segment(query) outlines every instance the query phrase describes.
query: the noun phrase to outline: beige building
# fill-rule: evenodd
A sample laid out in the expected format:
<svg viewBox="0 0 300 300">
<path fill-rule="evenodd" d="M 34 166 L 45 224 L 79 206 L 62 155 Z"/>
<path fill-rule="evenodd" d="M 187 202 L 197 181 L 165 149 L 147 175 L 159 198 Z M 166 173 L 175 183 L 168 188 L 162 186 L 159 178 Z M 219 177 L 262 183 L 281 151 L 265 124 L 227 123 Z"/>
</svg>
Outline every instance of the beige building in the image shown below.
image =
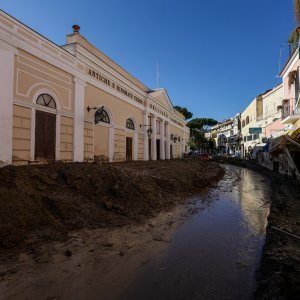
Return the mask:
<svg viewBox="0 0 300 300">
<path fill-rule="evenodd" d="M 245 157 L 251 152 L 255 145 L 261 142 L 261 134 L 257 133 L 253 134 L 250 133 L 249 129 L 252 128 L 257 128 L 258 126 L 258 122 L 262 120 L 263 116 L 263 105 L 262 98 L 263 97 L 259 96 L 253 100 L 241 114 L 241 131 L 243 139 L 242 142 L 242 157 Z"/>
<path fill-rule="evenodd" d="M 67 36 L 66 46 L 59 46 L 39 34 L 0 10 L 0 164 L 5 165 L 10 163 L 21 164 L 33 161 L 53 160 L 74 161 L 90 161 L 97 159 L 110 161 L 139 160 L 180 158 L 188 149 L 189 130 L 183 116 L 175 110 L 165 89 L 151 90 L 87 41 L 79 32 L 79 26 L 73 26 L 73 33 Z"/>
<path fill-rule="evenodd" d="M 281 134 L 286 130 L 286 126 L 281 123 L 282 118 L 283 102 L 283 85 L 281 84 L 271 89 L 262 95 L 263 107 L 263 118 L 259 121 L 257 125 L 262 128 L 262 137 L 271 138 L 275 137 Z"/>
<path fill-rule="evenodd" d="M 220 122 L 216 125 L 211 128 L 210 137 L 214 139 L 214 142 L 218 153 L 220 153 L 239 157 L 241 153 L 240 144 L 241 140 L 240 121 L 240 114 L 238 113 L 233 117 L 224 121 Z"/>
</svg>

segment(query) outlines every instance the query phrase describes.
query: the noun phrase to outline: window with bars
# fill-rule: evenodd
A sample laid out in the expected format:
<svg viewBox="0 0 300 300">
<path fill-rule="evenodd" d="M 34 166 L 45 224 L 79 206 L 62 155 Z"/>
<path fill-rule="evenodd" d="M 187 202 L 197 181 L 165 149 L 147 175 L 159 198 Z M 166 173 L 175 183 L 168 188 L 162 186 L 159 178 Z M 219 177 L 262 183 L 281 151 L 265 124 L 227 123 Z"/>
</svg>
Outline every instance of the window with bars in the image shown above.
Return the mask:
<svg viewBox="0 0 300 300">
<path fill-rule="evenodd" d="M 132 119 L 127 119 L 126 122 L 126 128 L 133 130 L 135 130 L 135 127 L 133 122 Z"/>
<path fill-rule="evenodd" d="M 101 122 L 105 123 L 110 124 L 110 119 L 108 113 L 104 110 L 106 109 L 101 108 L 97 110 L 95 114 L 95 124 L 99 124 L 97 123 Z"/>
<path fill-rule="evenodd" d="M 42 94 L 38 96 L 36 103 L 40 105 L 55 109 L 56 109 L 56 103 L 54 99 L 51 95 L 47 94 Z"/>
</svg>

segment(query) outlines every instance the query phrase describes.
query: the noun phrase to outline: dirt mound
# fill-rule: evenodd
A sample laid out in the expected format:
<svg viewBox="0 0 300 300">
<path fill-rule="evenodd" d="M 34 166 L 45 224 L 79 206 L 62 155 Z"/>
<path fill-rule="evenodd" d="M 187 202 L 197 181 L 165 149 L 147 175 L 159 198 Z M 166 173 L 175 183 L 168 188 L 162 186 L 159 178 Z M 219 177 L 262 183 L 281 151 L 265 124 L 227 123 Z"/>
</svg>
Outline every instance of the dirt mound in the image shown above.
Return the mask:
<svg viewBox="0 0 300 300">
<path fill-rule="evenodd" d="M 120 226 L 142 220 L 153 215 L 158 211 L 172 207 L 175 203 L 207 186 L 217 181 L 224 173 L 219 165 L 201 161 L 179 160 L 177 161 L 138 162 L 100 165 L 85 163 L 58 163 L 45 165 L 16 167 L 8 166 L 0 170 L 0 258 L 5 259 L 23 249 L 29 249 L 34 245 L 45 241 L 66 240 L 70 231 L 82 228 L 91 228 L 115 226 Z"/>
</svg>

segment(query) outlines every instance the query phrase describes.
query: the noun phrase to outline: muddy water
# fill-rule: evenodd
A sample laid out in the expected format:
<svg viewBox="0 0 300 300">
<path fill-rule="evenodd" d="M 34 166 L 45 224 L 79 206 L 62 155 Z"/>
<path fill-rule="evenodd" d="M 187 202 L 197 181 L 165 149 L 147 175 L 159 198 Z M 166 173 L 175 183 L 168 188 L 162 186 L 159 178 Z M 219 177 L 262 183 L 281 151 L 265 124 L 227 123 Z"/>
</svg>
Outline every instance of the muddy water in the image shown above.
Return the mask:
<svg viewBox="0 0 300 300">
<path fill-rule="evenodd" d="M 256 173 L 248 170 L 226 165 L 226 176 L 219 184 L 217 188 L 201 199 L 195 199 L 196 212 L 177 229 L 165 254 L 142 268 L 138 273 L 133 282 L 119 299 L 232 299 L 253 299 L 253 294 L 255 290 L 255 271 L 259 268 L 260 257 L 264 241 L 267 218 L 269 211 L 270 189 L 267 182 Z M 202 204 L 204 197 L 206 204 Z"/>
</svg>

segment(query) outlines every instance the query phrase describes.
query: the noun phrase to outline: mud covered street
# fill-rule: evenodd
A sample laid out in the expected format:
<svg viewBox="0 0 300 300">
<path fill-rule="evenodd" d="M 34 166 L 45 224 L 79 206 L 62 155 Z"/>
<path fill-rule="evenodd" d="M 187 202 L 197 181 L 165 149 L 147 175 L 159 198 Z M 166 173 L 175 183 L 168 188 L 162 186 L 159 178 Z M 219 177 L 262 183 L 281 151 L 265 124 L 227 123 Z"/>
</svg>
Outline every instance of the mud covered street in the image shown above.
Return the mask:
<svg viewBox="0 0 300 300">
<path fill-rule="evenodd" d="M 95 164 L 61 164 L 27 167 L 7 167 L 1 170 L 0 207 L 1 260 L 0 269 L 0 295 L 5 299 L 212 299 L 296 299 L 299 294 L 299 241 L 273 231 L 271 225 L 299 235 L 299 188 L 288 178 L 268 171 L 246 161 L 217 161 L 222 164 L 234 164 L 239 167 L 223 165 L 226 173 L 218 164 L 194 160 L 164 162 L 116 164 L 99 166 Z M 271 204 L 271 213 L 267 218 Z"/>
<path fill-rule="evenodd" d="M 107 164 L 101 165 L 85 163 L 58 163 L 45 165 L 16 167 L 10 166 L 0 169 L 0 259 L 4 262 L 8 260 L 17 258 L 20 251 L 27 251 L 33 255 L 44 242 L 59 241 L 65 241 L 74 230 L 98 228 L 117 227 L 140 222 L 163 210 L 169 209 L 189 196 L 215 183 L 223 176 L 224 172 L 221 167 L 216 164 L 201 161 L 173 160 L 174 161 L 134 162 L 124 164 Z"/>
<path fill-rule="evenodd" d="M 300 240 L 287 234 L 291 233 L 299 237 L 300 235 L 300 188 L 298 184 L 289 177 L 270 171 L 258 165 L 253 161 L 230 158 L 218 158 L 217 162 L 223 164 L 235 165 L 244 168 L 255 170 L 256 173 L 262 174 L 272 188 L 270 213 L 268 217 L 268 225 L 266 229 L 266 239 L 262 254 L 261 265 L 257 277 L 257 286 L 256 299 L 298 299 L 300 294 Z M 282 230 L 287 233 L 281 233 L 278 229 Z"/>
<path fill-rule="evenodd" d="M 16 262 L 7 263 L 1 271 L 6 274 L 0 284 L 0 291 L 5 299 L 68 299 L 252 299 L 256 288 L 255 272 L 258 268 L 265 235 L 265 230 L 270 201 L 270 187 L 265 179 L 251 171 L 226 165 L 226 175 L 215 188 L 206 190 L 171 209 L 145 221 L 117 228 L 83 229 L 72 233 L 66 242 L 48 244 L 38 248 L 34 254 L 22 252 Z"/>
</svg>

